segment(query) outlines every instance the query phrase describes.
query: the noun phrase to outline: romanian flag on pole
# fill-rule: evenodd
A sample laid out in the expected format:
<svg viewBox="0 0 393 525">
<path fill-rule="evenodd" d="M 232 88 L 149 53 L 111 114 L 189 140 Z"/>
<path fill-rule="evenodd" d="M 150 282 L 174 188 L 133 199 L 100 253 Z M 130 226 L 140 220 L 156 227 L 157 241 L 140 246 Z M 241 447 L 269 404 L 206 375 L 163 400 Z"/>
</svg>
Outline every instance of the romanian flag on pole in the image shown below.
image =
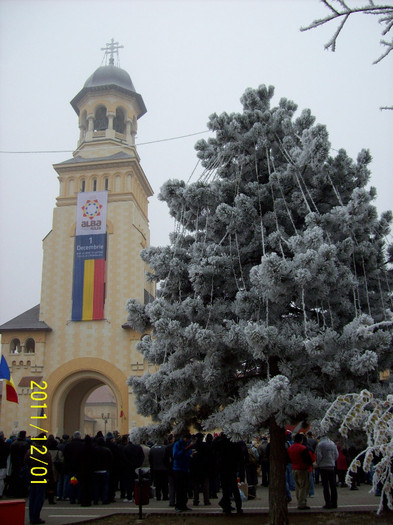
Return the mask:
<svg viewBox="0 0 393 525">
<path fill-rule="evenodd" d="M 15 385 L 11 376 L 9 381 L 5 380 L 6 388 L 6 399 L 11 402 L 18 403 L 18 395 L 16 391 Z"/>
<path fill-rule="evenodd" d="M 8 365 L 4 356 L 2 354 L 0 364 L 0 379 L 3 379 L 10 380 L 11 375 L 10 372 Z"/>
<path fill-rule="evenodd" d="M 80 192 L 77 199 L 77 215 L 74 260 L 72 315 L 72 321 L 100 320 L 104 318 L 106 253 L 106 238 L 107 192 Z"/>
<path fill-rule="evenodd" d="M 12 402 L 18 403 L 18 396 L 8 365 L 4 356 L 2 354 L 0 364 L 0 379 L 5 379 L 6 393 L 6 400 Z"/>
</svg>

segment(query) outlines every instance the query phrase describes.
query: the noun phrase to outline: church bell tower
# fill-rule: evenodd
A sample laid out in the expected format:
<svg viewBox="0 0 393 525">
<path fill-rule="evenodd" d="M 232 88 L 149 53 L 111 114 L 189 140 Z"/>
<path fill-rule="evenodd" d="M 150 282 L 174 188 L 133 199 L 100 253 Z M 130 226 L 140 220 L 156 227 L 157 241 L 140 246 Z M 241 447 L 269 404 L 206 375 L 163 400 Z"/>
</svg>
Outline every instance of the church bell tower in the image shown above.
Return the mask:
<svg viewBox="0 0 393 525">
<path fill-rule="evenodd" d="M 0 327 L 2 335 L 2 350 L 10 366 L 16 387 L 29 384 L 26 378 L 31 377 L 47 383 L 46 420 L 41 421 L 41 427 L 56 435 L 83 430 L 85 401 L 98 386 L 107 385 L 113 392 L 117 407 L 117 418 L 107 428 L 125 434 L 131 428 L 145 423 L 145 419 L 136 414 L 132 392 L 125 382 L 130 375 L 144 374 L 146 366 L 143 357 L 136 349 L 136 343 L 145 335 L 134 331 L 127 325 L 126 301 L 132 297 L 142 302 L 150 301 L 155 295 L 154 284 L 146 280 L 146 266 L 140 257 L 140 251 L 150 245 L 148 198 L 154 194 L 141 166 L 135 143 L 138 120 L 147 112 L 142 96 L 136 91 L 128 73 L 114 63 L 120 47 L 113 39 L 104 49 L 107 63 L 96 70 L 86 81 L 80 92 L 72 99 L 71 104 L 78 117 L 79 139 L 72 158 L 55 165 L 60 187 L 53 214 L 52 229 L 43 240 L 43 258 L 41 299 L 34 332 L 30 323 L 23 328 L 22 315 L 16 333 L 11 321 Z M 7 432 L 17 419 L 19 429 L 29 430 L 28 425 L 31 420 L 31 404 L 29 388 L 19 388 L 19 405 L 2 407 L 2 422 Z M 18 356 L 14 359 L 12 340 L 17 336 L 21 339 L 36 337 L 35 351 L 21 367 Z"/>
</svg>

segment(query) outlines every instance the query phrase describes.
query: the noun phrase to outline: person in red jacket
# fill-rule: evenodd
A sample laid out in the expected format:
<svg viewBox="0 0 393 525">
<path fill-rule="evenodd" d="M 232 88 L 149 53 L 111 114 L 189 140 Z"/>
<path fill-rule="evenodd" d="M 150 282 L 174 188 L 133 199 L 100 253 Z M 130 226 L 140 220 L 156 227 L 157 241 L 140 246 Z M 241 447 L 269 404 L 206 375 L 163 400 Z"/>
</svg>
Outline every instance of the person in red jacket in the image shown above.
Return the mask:
<svg viewBox="0 0 393 525">
<path fill-rule="evenodd" d="M 302 444 L 303 438 L 303 434 L 297 433 L 294 438 L 294 444 L 289 447 L 287 451 L 292 463 L 293 476 L 295 481 L 296 496 L 298 504 L 298 509 L 303 510 L 308 510 L 311 508 L 307 504 L 307 498 L 310 487 L 310 479 L 309 468 L 312 463 L 311 456 L 309 463 L 304 460 L 306 454 L 310 454 L 306 446 Z"/>
<path fill-rule="evenodd" d="M 338 457 L 336 461 L 336 468 L 338 479 L 338 481 L 341 487 L 345 487 L 346 486 L 345 482 L 346 472 L 347 474 L 348 465 L 347 458 L 340 444 L 337 444 L 338 453 L 339 453 Z"/>
</svg>

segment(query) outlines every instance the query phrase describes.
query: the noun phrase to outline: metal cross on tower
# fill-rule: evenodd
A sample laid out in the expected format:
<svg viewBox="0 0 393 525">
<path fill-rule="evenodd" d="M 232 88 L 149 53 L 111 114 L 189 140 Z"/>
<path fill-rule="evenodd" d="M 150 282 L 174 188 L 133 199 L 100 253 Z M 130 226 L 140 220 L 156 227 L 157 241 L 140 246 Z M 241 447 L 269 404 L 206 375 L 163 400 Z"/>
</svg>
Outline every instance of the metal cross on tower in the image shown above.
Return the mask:
<svg viewBox="0 0 393 525">
<path fill-rule="evenodd" d="M 120 48 L 124 48 L 124 46 L 119 44 L 118 42 L 114 42 L 114 39 L 112 38 L 110 43 L 106 43 L 106 47 L 100 49 L 105 51 L 105 57 L 109 55 L 110 55 L 109 60 L 109 65 L 114 65 L 114 54 L 116 53 L 118 57 L 119 55 L 118 51 Z"/>
</svg>

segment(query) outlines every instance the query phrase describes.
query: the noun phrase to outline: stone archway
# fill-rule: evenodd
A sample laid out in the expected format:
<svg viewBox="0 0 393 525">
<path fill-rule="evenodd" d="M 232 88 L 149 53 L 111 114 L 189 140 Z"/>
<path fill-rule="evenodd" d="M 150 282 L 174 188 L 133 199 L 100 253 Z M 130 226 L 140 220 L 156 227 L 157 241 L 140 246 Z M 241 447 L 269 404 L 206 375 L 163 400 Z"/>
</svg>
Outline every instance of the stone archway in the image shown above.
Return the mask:
<svg viewBox="0 0 393 525">
<path fill-rule="evenodd" d="M 118 415 L 121 408 L 126 417 L 118 419 L 118 429 L 121 434 L 128 433 L 128 424 L 126 415 L 128 414 L 128 388 L 126 384 L 126 377 L 117 367 L 106 361 L 99 359 L 90 360 L 86 358 L 80 358 L 69 362 L 58 369 L 48 377 L 48 400 L 50 404 L 48 412 L 50 416 L 48 423 L 51 430 L 56 436 L 66 433 L 70 435 L 76 430 L 84 430 L 84 409 L 87 398 L 98 386 L 107 385 L 113 393 L 116 403 Z"/>
</svg>

